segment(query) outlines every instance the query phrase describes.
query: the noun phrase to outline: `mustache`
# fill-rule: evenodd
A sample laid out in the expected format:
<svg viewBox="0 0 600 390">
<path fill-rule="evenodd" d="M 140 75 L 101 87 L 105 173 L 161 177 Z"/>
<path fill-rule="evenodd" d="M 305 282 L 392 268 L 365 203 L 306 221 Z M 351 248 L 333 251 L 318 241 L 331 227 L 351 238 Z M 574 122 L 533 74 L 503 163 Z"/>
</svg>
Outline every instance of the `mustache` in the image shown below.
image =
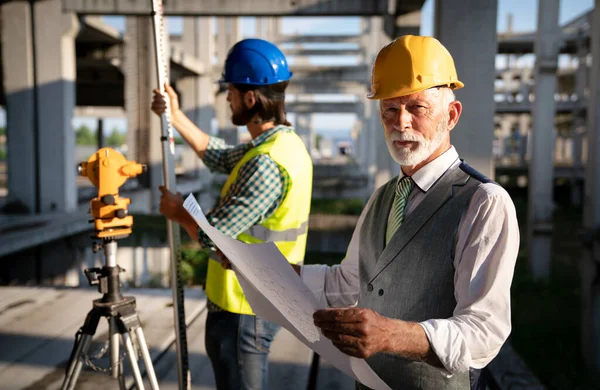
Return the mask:
<svg viewBox="0 0 600 390">
<path fill-rule="evenodd" d="M 390 141 L 411 142 L 422 142 L 423 140 L 422 136 L 413 133 L 399 132 L 395 131 L 390 134 Z"/>
</svg>

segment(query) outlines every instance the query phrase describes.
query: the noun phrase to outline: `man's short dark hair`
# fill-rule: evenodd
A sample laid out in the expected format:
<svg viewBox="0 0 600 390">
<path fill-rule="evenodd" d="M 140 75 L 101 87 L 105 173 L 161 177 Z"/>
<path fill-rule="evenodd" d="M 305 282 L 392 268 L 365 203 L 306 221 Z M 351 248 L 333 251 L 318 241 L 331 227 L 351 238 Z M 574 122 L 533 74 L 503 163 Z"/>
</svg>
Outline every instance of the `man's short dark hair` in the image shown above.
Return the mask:
<svg viewBox="0 0 600 390">
<path fill-rule="evenodd" d="M 243 94 L 249 91 L 255 91 L 256 101 L 255 106 L 251 108 L 252 116 L 256 113 L 260 122 L 274 121 L 276 125 L 281 125 L 291 126 L 291 123 L 287 121 L 285 107 L 285 91 L 290 81 L 284 81 L 274 84 L 261 86 L 242 84 L 234 84 L 233 86 Z"/>
</svg>

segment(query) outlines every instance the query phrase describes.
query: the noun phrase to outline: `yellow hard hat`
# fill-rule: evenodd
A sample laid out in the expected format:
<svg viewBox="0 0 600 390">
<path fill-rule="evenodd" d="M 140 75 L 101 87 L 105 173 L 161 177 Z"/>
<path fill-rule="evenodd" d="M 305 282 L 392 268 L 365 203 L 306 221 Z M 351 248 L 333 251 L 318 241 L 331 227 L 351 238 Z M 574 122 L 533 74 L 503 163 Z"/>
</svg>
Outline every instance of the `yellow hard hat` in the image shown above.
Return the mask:
<svg viewBox="0 0 600 390">
<path fill-rule="evenodd" d="M 396 39 L 381 49 L 376 58 L 373 67 L 372 74 L 371 93 L 366 96 L 370 99 L 378 100 L 407 95 L 425 90 L 433 87 L 446 85 L 452 89 L 458 89 L 464 87 L 463 83 L 458 80 L 454 62 L 448 50 L 436 39 L 432 37 L 405 35 Z"/>
</svg>

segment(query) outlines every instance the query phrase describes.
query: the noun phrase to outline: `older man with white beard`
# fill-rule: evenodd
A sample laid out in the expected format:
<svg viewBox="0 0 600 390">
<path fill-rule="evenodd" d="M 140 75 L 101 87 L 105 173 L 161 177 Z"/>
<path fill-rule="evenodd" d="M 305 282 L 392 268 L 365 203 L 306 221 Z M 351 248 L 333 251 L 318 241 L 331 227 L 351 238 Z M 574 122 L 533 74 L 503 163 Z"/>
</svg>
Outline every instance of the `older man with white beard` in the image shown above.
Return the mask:
<svg viewBox="0 0 600 390">
<path fill-rule="evenodd" d="M 519 244 L 519 230 L 513 202 L 505 190 L 464 163 L 450 141 L 450 133 L 458 123 L 463 105 L 455 99 L 453 90 L 465 86 L 458 80 L 452 56 L 439 41 L 430 37 L 402 36 L 381 49 L 374 63 L 370 99 L 380 100 L 380 114 L 390 154 L 401 166 L 401 174 L 376 190 L 360 216 L 344 261 L 337 266 L 309 265 L 295 268 L 320 301 L 330 308 L 314 312 L 314 322 L 338 349 L 349 355 L 365 359 L 378 375 L 393 389 L 485 389 L 485 378 L 480 372 L 497 354 L 511 331 L 510 290 Z M 492 124 L 482 124 L 483 129 Z"/>
</svg>

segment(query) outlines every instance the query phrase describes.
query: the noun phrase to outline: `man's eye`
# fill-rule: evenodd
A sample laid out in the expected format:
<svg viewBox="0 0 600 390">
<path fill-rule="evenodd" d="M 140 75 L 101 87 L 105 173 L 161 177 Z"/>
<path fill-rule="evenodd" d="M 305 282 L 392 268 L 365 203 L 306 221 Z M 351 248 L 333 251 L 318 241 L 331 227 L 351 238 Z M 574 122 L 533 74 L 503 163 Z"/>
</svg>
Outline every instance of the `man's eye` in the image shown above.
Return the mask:
<svg viewBox="0 0 600 390">
<path fill-rule="evenodd" d="M 394 113 L 398 111 L 398 108 L 394 107 L 390 107 L 385 110 L 387 112 Z"/>
</svg>

